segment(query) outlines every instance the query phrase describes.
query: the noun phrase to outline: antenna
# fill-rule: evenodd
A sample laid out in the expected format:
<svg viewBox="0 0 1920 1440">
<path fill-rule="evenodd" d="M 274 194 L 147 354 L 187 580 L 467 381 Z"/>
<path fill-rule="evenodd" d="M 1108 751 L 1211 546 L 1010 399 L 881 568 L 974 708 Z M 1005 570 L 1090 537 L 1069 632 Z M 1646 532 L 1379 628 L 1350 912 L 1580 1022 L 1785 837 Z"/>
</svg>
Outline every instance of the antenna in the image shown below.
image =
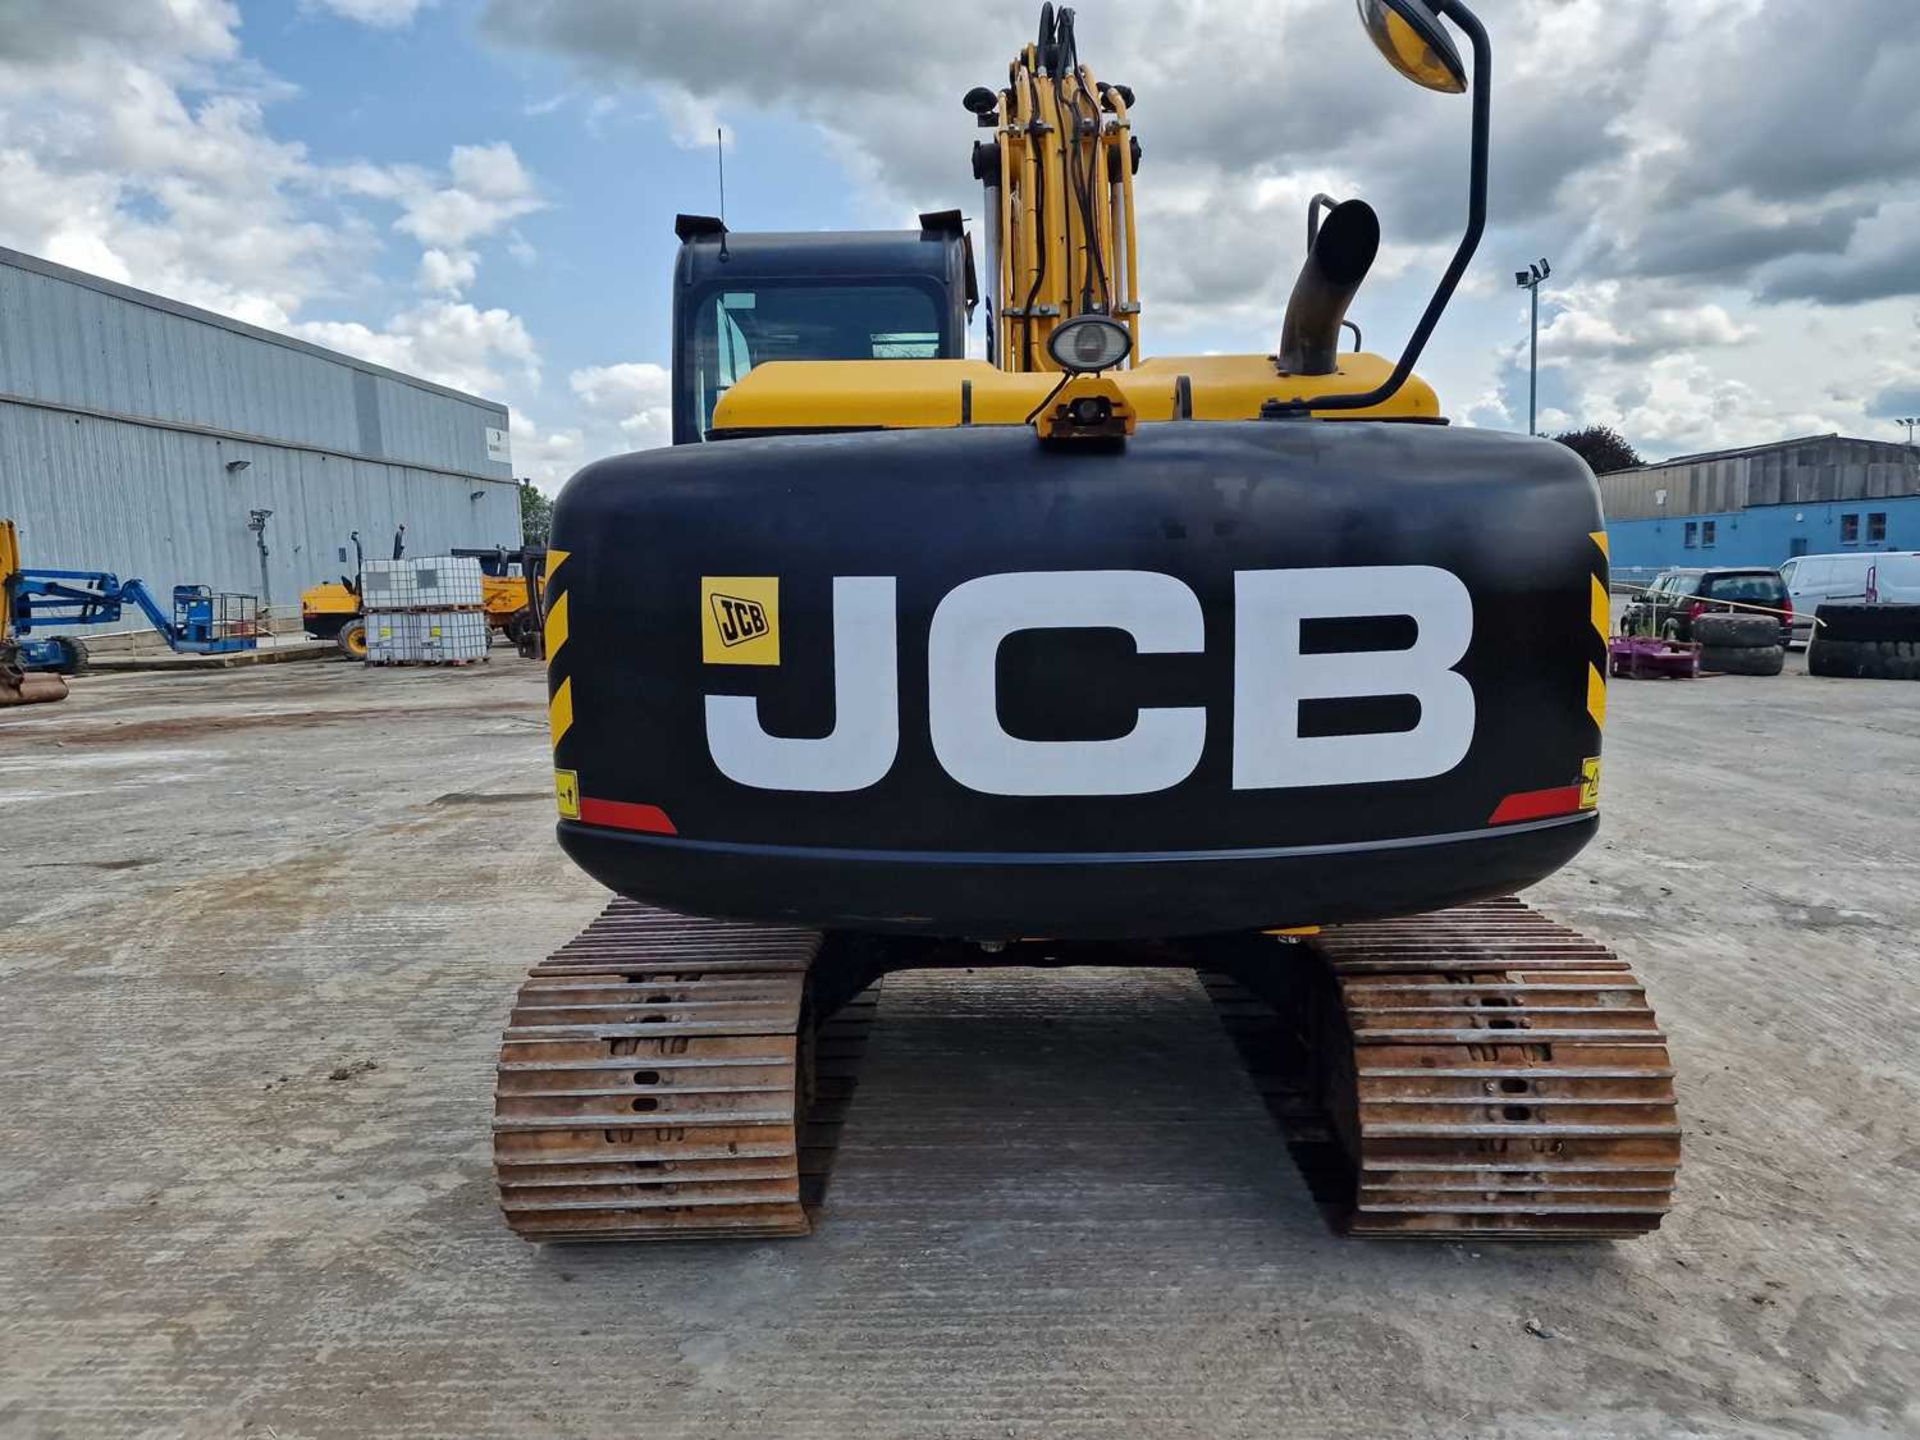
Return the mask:
<svg viewBox="0 0 1920 1440">
<path fill-rule="evenodd" d="M 716 126 L 716 153 L 719 183 L 719 217 L 721 221 L 720 242 L 720 257 L 722 261 L 729 259 L 727 243 L 725 182 L 724 167 L 724 126 Z"/>
</svg>

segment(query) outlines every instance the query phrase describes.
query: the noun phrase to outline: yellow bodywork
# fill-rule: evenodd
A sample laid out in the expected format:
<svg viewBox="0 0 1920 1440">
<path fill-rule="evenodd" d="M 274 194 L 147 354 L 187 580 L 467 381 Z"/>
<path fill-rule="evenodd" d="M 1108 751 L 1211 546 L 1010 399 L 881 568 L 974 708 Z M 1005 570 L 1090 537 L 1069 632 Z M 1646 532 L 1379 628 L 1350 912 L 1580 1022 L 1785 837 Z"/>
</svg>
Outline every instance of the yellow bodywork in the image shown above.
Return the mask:
<svg viewBox="0 0 1920 1440">
<path fill-rule="evenodd" d="M 360 598 L 340 582 L 330 582 L 310 587 L 301 593 L 302 620 L 310 621 L 324 617 L 350 618 L 360 613 Z"/>
<path fill-rule="evenodd" d="M 21 568 L 17 531 L 14 522 L 9 519 L 0 519 L 0 587 Z M 0 644 L 11 638 L 11 625 L 10 606 L 0 602 Z M 4 601 L 4 593 L 0 591 L 0 601 Z"/>
<path fill-rule="evenodd" d="M 1059 373 L 1012 373 L 977 360 L 771 362 L 755 368 L 723 397 L 714 414 L 715 432 L 788 431 L 1024 424 L 1060 381 Z M 1394 367 L 1382 357 L 1357 352 L 1340 356 L 1340 369 L 1327 376 L 1282 375 L 1265 356 L 1162 357 L 1101 376 L 1119 388 L 1141 423 L 1176 419 L 1180 378 L 1189 380 L 1192 420 L 1255 420 L 1265 403 L 1372 390 Z M 1385 404 L 1364 410 L 1328 412 L 1331 419 L 1438 418 L 1441 410 L 1433 388 L 1414 376 Z"/>
</svg>

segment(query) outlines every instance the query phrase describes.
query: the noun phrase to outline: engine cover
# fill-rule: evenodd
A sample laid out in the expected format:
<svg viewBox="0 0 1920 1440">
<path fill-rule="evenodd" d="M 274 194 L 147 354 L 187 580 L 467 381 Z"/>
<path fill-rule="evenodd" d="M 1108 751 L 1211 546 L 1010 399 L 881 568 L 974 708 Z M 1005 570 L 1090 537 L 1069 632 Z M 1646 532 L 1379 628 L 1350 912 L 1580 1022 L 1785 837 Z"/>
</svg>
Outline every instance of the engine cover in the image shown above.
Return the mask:
<svg viewBox="0 0 1920 1440">
<path fill-rule="evenodd" d="M 620 456 L 582 470 L 558 499 L 549 585 L 549 649 L 562 846 L 593 877 L 628 897 L 688 912 L 839 928 L 974 937 L 1151 937 L 1313 924 L 1422 911 L 1526 887 L 1563 865 L 1593 834 L 1604 704 L 1606 561 L 1597 486 L 1580 458 L 1551 441 L 1417 423 L 1270 421 L 1150 424 L 1124 445 L 1043 445 L 1025 428 L 989 427 L 747 439 Z"/>
</svg>

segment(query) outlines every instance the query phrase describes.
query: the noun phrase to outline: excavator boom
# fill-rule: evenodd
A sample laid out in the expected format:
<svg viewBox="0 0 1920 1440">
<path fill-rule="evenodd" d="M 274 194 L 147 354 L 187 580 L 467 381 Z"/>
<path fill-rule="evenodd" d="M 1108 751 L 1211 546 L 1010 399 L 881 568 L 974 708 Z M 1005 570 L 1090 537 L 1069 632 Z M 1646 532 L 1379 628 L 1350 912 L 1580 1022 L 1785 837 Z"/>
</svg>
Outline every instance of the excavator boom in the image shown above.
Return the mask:
<svg viewBox="0 0 1920 1440">
<path fill-rule="evenodd" d="M 1140 353 L 1140 307 L 1134 215 L 1134 177 L 1141 156 L 1129 115 L 1132 91 L 1098 82 L 1079 56 L 1072 9 L 1057 12 L 1049 3 L 1042 11 L 1039 39 L 1013 58 L 1007 85 L 997 93 L 983 88 L 970 92 L 964 103 L 996 137 L 974 146 L 974 174 L 985 186 L 990 359 L 1011 372 L 1059 371 L 1047 345 L 1058 325 L 1077 315 L 1110 315 L 1128 328 L 1134 354 Z"/>
</svg>

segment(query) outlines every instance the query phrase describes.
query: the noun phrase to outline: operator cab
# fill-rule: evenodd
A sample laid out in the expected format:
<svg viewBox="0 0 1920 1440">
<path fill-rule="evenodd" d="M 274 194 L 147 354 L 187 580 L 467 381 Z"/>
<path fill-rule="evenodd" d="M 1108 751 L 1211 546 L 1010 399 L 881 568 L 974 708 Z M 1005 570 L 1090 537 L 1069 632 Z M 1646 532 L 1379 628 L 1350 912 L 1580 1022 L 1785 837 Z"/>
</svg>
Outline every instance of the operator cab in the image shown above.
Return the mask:
<svg viewBox="0 0 1920 1440">
<path fill-rule="evenodd" d="M 731 233 L 715 218 L 680 215 L 675 229 L 682 242 L 676 266 L 673 327 L 673 444 L 697 443 L 712 438 L 714 408 L 727 391 L 754 367 L 768 361 L 964 358 L 967 326 L 979 294 L 971 249 L 958 211 L 923 214 L 919 231 Z"/>
</svg>

